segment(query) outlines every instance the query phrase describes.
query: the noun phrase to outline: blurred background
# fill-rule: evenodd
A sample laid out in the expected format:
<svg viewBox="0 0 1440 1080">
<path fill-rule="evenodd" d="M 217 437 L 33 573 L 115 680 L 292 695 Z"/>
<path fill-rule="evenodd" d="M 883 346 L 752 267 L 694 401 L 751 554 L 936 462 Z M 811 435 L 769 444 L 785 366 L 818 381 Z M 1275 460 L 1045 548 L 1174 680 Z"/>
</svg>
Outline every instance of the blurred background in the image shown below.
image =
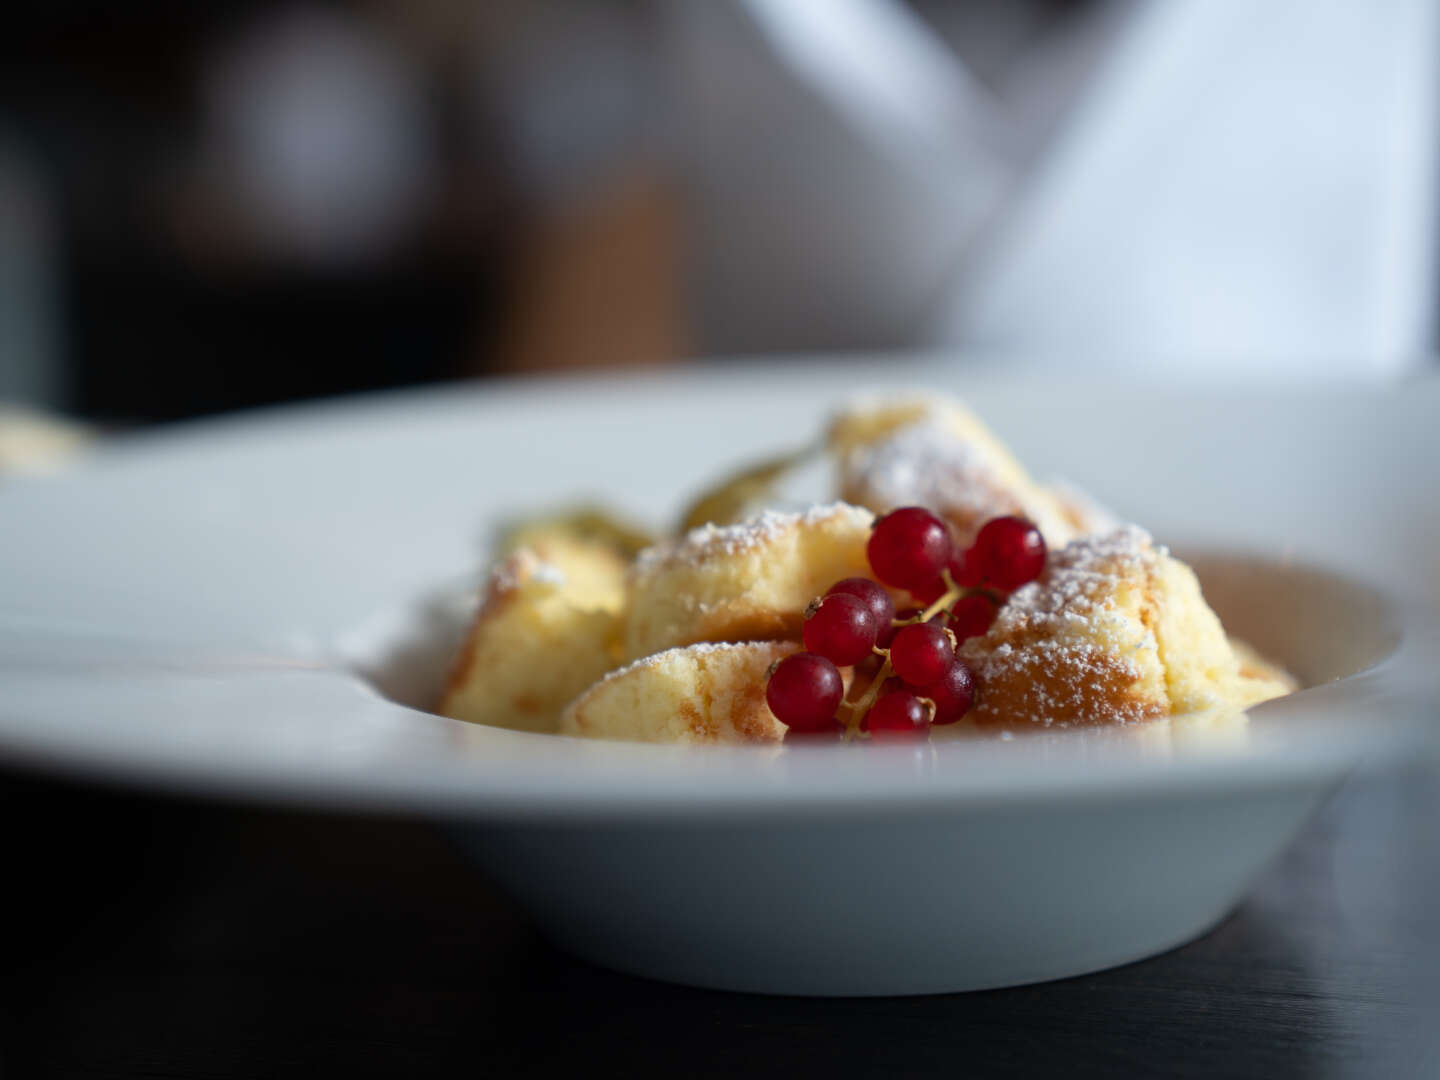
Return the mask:
<svg viewBox="0 0 1440 1080">
<path fill-rule="evenodd" d="M 503 372 L 650 366 L 756 353 L 942 349 L 999 363 L 1293 378 L 1398 373 L 1428 366 L 1436 331 L 1436 113 L 1440 7 L 1428 0 L 1019 0 L 1004 5 L 944 0 L 392 0 L 119 4 L 54 0 L 9 12 L 0 50 L 0 402 L 124 427 L 312 396 Z"/>
</svg>

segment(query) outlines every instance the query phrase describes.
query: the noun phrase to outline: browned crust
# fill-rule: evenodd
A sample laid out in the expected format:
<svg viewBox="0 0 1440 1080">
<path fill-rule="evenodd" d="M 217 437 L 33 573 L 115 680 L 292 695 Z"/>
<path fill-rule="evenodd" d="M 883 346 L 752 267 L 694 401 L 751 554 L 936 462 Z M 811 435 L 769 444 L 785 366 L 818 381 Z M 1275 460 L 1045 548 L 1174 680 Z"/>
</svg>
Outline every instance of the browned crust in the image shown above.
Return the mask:
<svg viewBox="0 0 1440 1080">
<path fill-rule="evenodd" d="M 1269 668 L 1256 661 L 1249 658 L 1241 657 L 1239 661 L 1238 672 L 1242 678 L 1257 679 L 1264 679 L 1273 677 L 1272 672 Z"/>
<path fill-rule="evenodd" d="M 443 711 L 444 704 L 467 681 L 474 663 L 478 638 L 485 624 L 500 615 L 513 603 L 519 587 L 517 560 L 512 557 L 494 571 L 489 579 L 484 595 L 468 630 L 445 685 L 437 711 Z M 507 584 L 507 578 L 516 584 Z"/>
<path fill-rule="evenodd" d="M 483 608 L 472 621 L 460 650 L 454 661 L 437 705 L 436 712 L 444 712 L 446 704 L 468 678 L 474 663 L 474 656 L 480 631 Z"/>
<path fill-rule="evenodd" d="M 977 656 L 973 649 L 966 652 L 977 668 L 978 698 L 971 714 L 977 726 L 1024 728 L 1036 726 L 1096 726 L 1154 720 L 1171 714 L 1168 696 L 1158 699 L 1139 691 L 1140 672 L 1133 663 L 1097 647 L 1075 644 L 1047 648 L 1045 634 L 1027 625 L 1006 638 L 993 633 L 982 641 L 986 652 Z M 1142 625 L 1153 635 L 1159 618 L 1155 606 L 1155 567 L 1145 565 L 1145 598 L 1138 613 Z M 1015 650 L 1001 660 L 992 653 L 1002 642 Z"/>
<path fill-rule="evenodd" d="M 511 705 L 515 711 L 528 715 L 536 715 L 546 710 L 546 705 L 536 694 L 529 692 L 521 692 L 511 697 Z"/>
<path fill-rule="evenodd" d="M 750 608 L 746 609 L 718 610 L 709 614 L 688 634 L 680 635 L 673 640 L 667 638 L 663 649 L 705 643 L 758 642 L 799 640 L 803 627 L 803 612 L 781 612 Z M 645 633 L 638 636 L 643 640 L 650 639 L 649 627 L 642 627 Z"/>
<path fill-rule="evenodd" d="M 582 731 L 588 730 L 590 726 L 588 718 L 588 714 L 583 704 L 576 704 L 571 712 L 576 728 Z"/>
<path fill-rule="evenodd" d="M 692 639 L 682 644 L 764 641 L 799 640 L 803 627 L 803 612 L 781 612 L 753 609 L 744 611 L 718 611 L 705 619 Z"/>
<path fill-rule="evenodd" d="M 763 675 L 739 689 L 729 703 L 727 712 L 720 712 L 715 703 L 715 675 L 702 667 L 697 673 L 696 695 L 676 703 L 675 713 L 683 723 L 683 729 L 694 741 L 712 743 L 721 741 L 721 731 L 728 726 L 742 741 L 768 743 L 782 741 L 786 728 L 770 712 L 765 697 L 765 681 Z M 583 733 L 593 728 L 588 714 L 587 703 L 583 694 L 571 707 L 570 716 L 576 728 Z M 783 656 L 799 649 L 798 642 L 787 642 L 790 648 L 781 650 Z M 841 675 L 848 679 L 852 669 L 844 668 Z"/>
<path fill-rule="evenodd" d="M 738 695 L 729 719 L 738 734 L 748 741 L 771 742 L 783 739 L 785 728 L 770 712 L 766 701 L 763 683 L 755 683 L 747 686 L 742 694 Z"/>
<path fill-rule="evenodd" d="M 1117 722 L 1135 722 L 1155 719 L 1168 714 L 1168 704 L 1135 693 L 1136 673 L 1132 666 L 1098 650 L 1084 650 L 1076 662 L 1066 663 L 1054 654 L 1028 654 L 1017 661 L 1013 656 L 1004 664 L 981 669 L 979 701 L 971 711 L 977 726 L 1004 727 L 1029 727 L 1037 725 L 1094 726 Z"/>
<path fill-rule="evenodd" d="M 681 719 L 685 722 L 693 736 L 698 740 L 710 741 L 715 739 L 716 734 L 700 711 L 692 701 L 684 700 L 678 706 L 677 711 Z"/>
</svg>

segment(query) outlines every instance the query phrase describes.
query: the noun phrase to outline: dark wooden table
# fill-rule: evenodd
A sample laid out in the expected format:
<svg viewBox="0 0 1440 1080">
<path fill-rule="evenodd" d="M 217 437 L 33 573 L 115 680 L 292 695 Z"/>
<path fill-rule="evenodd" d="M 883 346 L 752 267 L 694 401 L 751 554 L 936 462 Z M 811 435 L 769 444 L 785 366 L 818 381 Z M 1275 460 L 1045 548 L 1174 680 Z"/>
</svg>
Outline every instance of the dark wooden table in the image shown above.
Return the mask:
<svg viewBox="0 0 1440 1080">
<path fill-rule="evenodd" d="M 1228 922 L 1200 941 L 1156 959 L 1097 975 L 1021 989 L 922 998 L 818 1000 L 745 996 L 673 987 L 601 971 L 551 949 L 431 823 L 252 809 L 105 791 L 18 774 L 0 774 L 6 843 L 3 983 L 0 988 L 0 1074 L 6 1077 L 199 1077 L 480 1075 L 969 1075 L 1327 1077 L 1440 1076 L 1440 782 L 1419 770 L 1352 780 Z M 917 907 L 897 897 L 897 914 Z"/>
</svg>

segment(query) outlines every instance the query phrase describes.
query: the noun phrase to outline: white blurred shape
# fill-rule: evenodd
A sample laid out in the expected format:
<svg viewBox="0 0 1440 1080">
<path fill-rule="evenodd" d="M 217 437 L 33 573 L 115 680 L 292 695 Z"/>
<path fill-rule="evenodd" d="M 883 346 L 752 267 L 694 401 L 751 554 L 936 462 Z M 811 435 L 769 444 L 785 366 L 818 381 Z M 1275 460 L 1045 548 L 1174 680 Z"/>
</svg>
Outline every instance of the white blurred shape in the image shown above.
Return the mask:
<svg viewBox="0 0 1440 1080">
<path fill-rule="evenodd" d="M 412 223 L 429 178 L 431 162 L 424 101 L 418 78 L 402 56 L 363 24 L 333 12 L 294 7 L 271 17 L 236 45 L 220 61 L 207 87 L 213 157 L 268 245 L 300 259 L 323 263 L 344 262 L 384 252 Z"/>
<path fill-rule="evenodd" d="M 952 298 L 938 313 L 933 339 L 1019 352 L 1132 358 L 1172 370 L 1189 367 L 1383 371 L 1401 369 L 1421 358 L 1432 336 L 1435 289 L 1435 85 L 1440 6 L 1429 0 L 1268 0 L 1150 0 L 1064 140 L 990 250 L 979 252 Z"/>
<path fill-rule="evenodd" d="M 984 142 L 996 121 L 989 96 L 926 25 L 887 0 L 832 0 L 820 6 L 811 0 L 742 0 L 742 5 L 766 35 L 772 48 L 811 92 L 831 103 L 874 147 L 891 147 L 896 162 L 914 168 L 931 164 L 918 154 L 954 157 L 959 137 L 968 136 Z"/>
<path fill-rule="evenodd" d="M 918 319 L 950 276 L 973 235 L 1010 183 L 1010 168 L 995 136 L 990 103 L 922 21 L 902 5 L 879 0 L 750 0 L 732 5 L 692 0 L 667 6 L 680 148 L 686 159 L 695 206 L 699 338 L 712 353 L 886 345 L 913 339 Z"/>
</svg>

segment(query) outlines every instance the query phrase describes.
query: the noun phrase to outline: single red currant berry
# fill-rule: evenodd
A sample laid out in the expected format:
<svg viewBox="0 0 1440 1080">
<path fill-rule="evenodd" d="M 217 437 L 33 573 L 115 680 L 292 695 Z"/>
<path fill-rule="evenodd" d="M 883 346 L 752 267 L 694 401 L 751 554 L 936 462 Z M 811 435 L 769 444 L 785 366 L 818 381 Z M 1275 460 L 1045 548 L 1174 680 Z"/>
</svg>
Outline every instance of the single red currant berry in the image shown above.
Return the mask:
<svg viewBox="0 0 1440 1080">
<path fill-rule="evenodd" d="M 981 636 L 986 633 L 996 617 L 998 608 L 994 600 L 982 593 L 973 593 L 958 600 L 950 609 L 947 625 L 956 636 L 957 641 L 962 642 L 971 637 Z"/>
<path fill-rule="evenodd" d="M 971 588 L 979 586 L 982 580 L 980 567 L 973 548 L 958 551 L 952 558 L 948 567 L 952 580 L 959 586 L 963 588 Z"/>
<path fill-rule="evenodd" d="M 946 524 L 930 512 L 919 507 L 904 507 L 891 512 L 876 522 L 867 545 L 867 556 L 872 570 L 881 582 L 893 587 L 908 589 L 927 586 L 936 579 L 951 557 L 953 546 L 949 530 Z"/>
<path fill-rule="evenodd" d="M 930 709 L 917 695 L 903 690 L 882 695 L 867 713 L 868 730 L 872 738 L 881 739 L 893 737 L 923 735 L 930 726 Z"/>
<path fill-rule="evenodd" d="M 942 577 L 937 577 L 931 582 L 923 586 L 910 589 L 910 593 L 918 602 L 927 607 L 935 602 L 946 592 L 948 587 Z"/>
<path fill-rule="evenodd" d="M 913 692 L 913 689 L 907 686 L 904 681 L 893 675 L 886 678 L 882 683 L 876 700 L 894 692 Z M 861 718 L 859 726 L 860 731 L 869 731 L 869 710 Z"/>
<path fill-rule="evenodd" d="M 842 580 L 831 586 L 825 595 L 846 594 L 855 596 L 867 605 L 875 618 L 877 629 L 877 646 L 887 647 L 893 634 L 893 621 L 895 617 L 895 605 L 889 593 L 883 586 L 867 578 L 853 577 Z"/>
<path fill-rule="evenodd" d="M 955 660 L 954 647 L 949 636 L 941 626 L 929 622 L 903 627 L 897 631 L 890 648 L 890 662 L 897 675 L 913 686 L 926 687 L 942 678 Z"/>
<path fill-rule="evenodd" d="M 801 652 L 785 658 L 774 667 L 767 684 L 766 699 L 772 713 L 789 727 L 808 731 L 823 730 L 831 725 L 842 698 L 844 689 L 839 671 L 831 661 L 811 653 Z"/>
<path fill-rule="evenodd" d="M 943 678 L 931 685 L 923 688 L 922 695 L 935 702 L 936 710 L 932 722 L 937 725 L 950 724 L 958 721 L 969 711 L 974 699 L 975 681 L 973 673 L 964 660 L 957 658 Z"/>
<path fill-rule="evenodd" d="M 1035 579 L 1043 571 L 1046 557 L 1046 545 L 1040 532 L 1033 524 L 1023 518 L 1008 516 L 990 519 L 977 534 L 974 549 L 984 581 L 1000 590 L 1011 591 Z"/>
<path fill-rule="evenodd" d="M 879 634 L 874 615 L 864 601 L 850 594 L 834 594 L 825 596 L 807 610 L 803 630 L 803 641 L 806 649 L 842 666 L 851 665 L 871 654 Z"/>
</svg>

